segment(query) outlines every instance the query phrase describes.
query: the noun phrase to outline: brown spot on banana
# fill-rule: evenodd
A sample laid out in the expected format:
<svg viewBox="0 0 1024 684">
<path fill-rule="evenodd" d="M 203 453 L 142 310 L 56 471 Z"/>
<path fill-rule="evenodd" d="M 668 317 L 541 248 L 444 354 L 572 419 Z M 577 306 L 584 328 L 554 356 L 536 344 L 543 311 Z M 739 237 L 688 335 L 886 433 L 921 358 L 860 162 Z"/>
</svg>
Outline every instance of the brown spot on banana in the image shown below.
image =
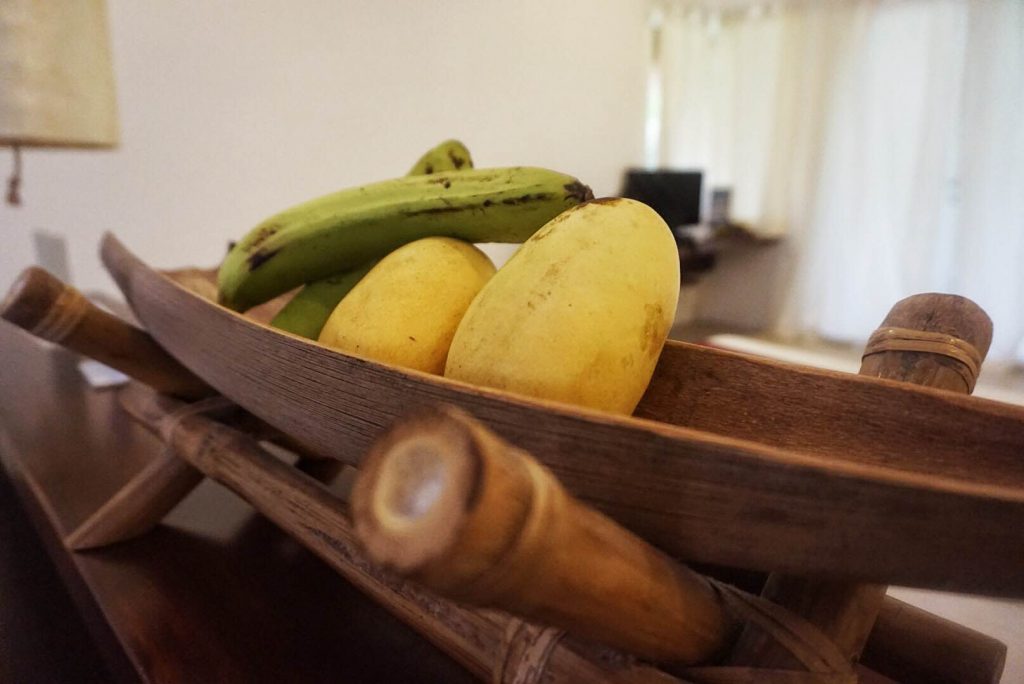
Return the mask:
<svg viewBox="0 0 1024 684">
<path fill-rule="evenodd" d="M 528 203 L 534 201 L 543 201 L 551 199 L 552 195 L 549 193 L 536 193 L 532 194 L 526 194 L 519 197 L 509 198 L 501 200 L 502 205 L 515 206 Z"/>
<path fill-rule="evenodd" d="M 247 264 L 250 272 L 257 269 L 268 261 L 282 250 L 278 249 L 277 250 L 265 251 L 256 251 L 247 258 Z"/>
<path fill-rule="evenodd" d="M 267 224 L 258 228 L 251 241 L 242 248 L 247 252 L 255 252 L 264 243 L 280 230 L 282 226 L 275 224 Z"/>
<path fill-rule="evenodd" d="M 456 169 L 461 169 L 467 163 L 467 159 L 459 156 L 452 150 L 448 150 L 448 156 L 450 160 Z"/>
</svg>

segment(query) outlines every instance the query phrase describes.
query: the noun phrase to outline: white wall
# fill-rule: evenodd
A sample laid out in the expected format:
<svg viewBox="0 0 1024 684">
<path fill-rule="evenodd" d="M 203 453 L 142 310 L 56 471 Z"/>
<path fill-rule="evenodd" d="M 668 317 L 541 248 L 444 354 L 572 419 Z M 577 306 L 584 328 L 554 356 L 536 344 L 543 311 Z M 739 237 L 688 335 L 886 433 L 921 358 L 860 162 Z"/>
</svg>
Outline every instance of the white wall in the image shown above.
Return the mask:
<svg viewBox="0 0 1024 684">
<path fill-rule="evenodd" d="M 38 229 L 68 236 L 72 282 L 84 289 L 114 290 L 95 254 L 101 233 L 112 230 L 147 261 L 162 267 L 216 264 L 226 245 L 264 217 L 294 203 L 346 186 L 403 174 L 423 151 L 446 137 L 459 137 L 470 147 L 478 166 L 540 165 L 578 175 L 599 194 L 615 193 L 623 167 L 642 162 L 646 3 L 633 0 L 520 0 L 508 2 L 474 0 L 361 2 L 356 0 L 237 0 L 212 3 L 201 0 L 108 0 L 122 133 L 122 146 L 114 152 L 25 151 L 22 208 L 0 208 L 4 249 L 0 250 L 0 289 L 34 259 L 32 231 Z M 5 176 L 10 155 L 2 149 L 0 169 Z"/>
</svg>

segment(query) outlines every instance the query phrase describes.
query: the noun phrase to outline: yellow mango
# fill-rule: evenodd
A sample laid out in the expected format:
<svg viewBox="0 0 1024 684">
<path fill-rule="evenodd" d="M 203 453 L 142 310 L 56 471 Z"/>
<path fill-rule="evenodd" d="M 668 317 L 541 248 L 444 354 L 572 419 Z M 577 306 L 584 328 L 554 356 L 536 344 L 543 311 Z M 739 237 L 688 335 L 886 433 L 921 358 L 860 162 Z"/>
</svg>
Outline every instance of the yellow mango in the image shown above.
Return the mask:
<svg viewBox="0 0 1024 684">
<path fill-rule="evenodd" d="M 496 270 L 488 257 L 471 244 L 452 238 L 430 237 L 407 244 L 390 253 L 368 272 L 331 313 L 319 336 L 319 342 L 345 352 L 383 362 L 436 374 L 442 373 L 451 340 L 468 306 Z"/>
<path fill-rule="evenodd" d="M 650 207 L 630 199 L 614 198 L 590 201 L 560 214 L 529 239 L 483 288 L 462 319 L 451 345 L 444 376 L 475 384 L 622 414 L 631 414 L 646 389 L 674 318 L 680 287 L 679 259 L 674 237 L 665 222 Z"/>
</svg>

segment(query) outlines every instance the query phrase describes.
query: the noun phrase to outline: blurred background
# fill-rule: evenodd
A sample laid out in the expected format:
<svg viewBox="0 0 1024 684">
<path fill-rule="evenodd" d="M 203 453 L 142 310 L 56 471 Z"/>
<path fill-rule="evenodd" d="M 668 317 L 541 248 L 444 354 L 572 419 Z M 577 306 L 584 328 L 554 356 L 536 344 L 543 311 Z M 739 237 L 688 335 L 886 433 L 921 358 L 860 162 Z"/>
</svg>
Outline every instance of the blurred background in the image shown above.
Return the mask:
<svg viewBox="0 0 1024 684">
<path fill-rule="evenodd" d="M 0 273 L 6 283 L 30 263 L 42 263 L 87 292 L 115 293 L 95 254 L 101 234 L 111 230 L 147 262 L 162 267 L 215 266 L 231 240 L 283 207 L 347 186 L 402 175 L 424 150 L 450 136 L 466 142 L 478 166 L 538 165 L 578 175 L 600 195 L 627 194 L 645 199 L 661 211 L 676 233 L 684 272 L 675 336 L 855 372 L 863 343 L 895 301 L 921 291 L 953 292 L 975 299 L 995 321 L 995 336 L 977 394 L 1024 403 L 1024 71 L 1024 3 L 1019 0 L 897 0 L 753 1 L 551 0 L 487 1 L 226 0 L 106 0 L 119 141 L 113 150 L 22 149 L 20 206 L 0 205 Z M 1006 682 L 1024 680 L 1024 608 L 1021 604 L 894 589 L 895 594 L 1010 642 Z M 498 245 L 488 250 L 499 263 L 513 248 Z M 6 148 L 0 155 L 0 173 L 15 162 Z"/>
</svg>

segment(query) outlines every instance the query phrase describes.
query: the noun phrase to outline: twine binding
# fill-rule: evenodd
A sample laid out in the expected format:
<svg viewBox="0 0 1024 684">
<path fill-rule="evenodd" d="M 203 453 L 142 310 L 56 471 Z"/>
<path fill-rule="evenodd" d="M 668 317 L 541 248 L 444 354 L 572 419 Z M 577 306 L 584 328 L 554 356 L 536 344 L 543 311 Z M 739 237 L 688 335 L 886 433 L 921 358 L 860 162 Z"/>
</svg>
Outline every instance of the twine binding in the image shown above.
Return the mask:
<svg viewBox="0 0 1024 684">
<path fill-rule="evenodd" d="M 30 331 L 33 335 L 54 343 L 59 344 L 76 329 L 89 310 L 90 305 L 87 299 L 76 289 L 66 286 L 58 295 L 56 299 L 44 316 Z"/>
<path fill-rule="evenodd" d="M 546 673 L 549 659 L 555 647 L 566 633 L 562 630 L 530 624 L 516 618 L 511 618 L 504 634 L 500 657 L 493 671 L 493 684 L 538 684 Z"/>
<path fill-rule="evenodd" d="M 852 664 L 846 659 L 833 642 L 811 623 L 776 604 L 711 578 L 705 578 L 721 599 L 726 609 L 736 618 L 757 625 L 777 641 L 807 670 L 790 670 L 768 669 L 745 666 L 701 666 L 684 668 L 679 672 L 686 680 L 699 684 L 749 684 L 754 681 L 766 684 L 856 684 L 858 678 Z M 538 684 L 547 673 L 548 661 L 556 646 L 566 633 L 556 628 L 537 626 L 515 618 L 509 622 L 492 678 L 493 684 Z"/>
<path fill-rule="evenodd" d="M 845 658 L 836 645 L 813 624 L 780 606 L 767 600 L 706 576 L 707 581 L 720 597 L 724 606 L 734 617 L 753 624 L 762 629 L 804 666 L 807 671 L 763 669 L 745 666 L 711 666 L 689 667 L 683 671 L 687 679 L 699 684 L 743 684 L 755 681 L 769 684 L 856 684 L 858 678 L 851 663 Z"/>
<path fill-rule="evenodd" d="M 160 436 L 165 445 L 165 450 L 173 453 L 173 437 L 183 420 L 192 416 L 215 413 L 219 411 L 230 409 L 236 406 L 228 397 L 217 395 L 187 404 L 171 412 L 160 422 Z"/>
<path fill-rule="evenodd" d="M 960 362 L 952 367 L 964 379 L 969 392 L 973 390 L 981 367 L 982 357 L 978 350 L 969 342 L 948 334 L 887 326 L 876 329 L 869 339 L 862 358 L 888 351 L 906 351 L 932 353 L 948 357 Z"/>
</svg>

